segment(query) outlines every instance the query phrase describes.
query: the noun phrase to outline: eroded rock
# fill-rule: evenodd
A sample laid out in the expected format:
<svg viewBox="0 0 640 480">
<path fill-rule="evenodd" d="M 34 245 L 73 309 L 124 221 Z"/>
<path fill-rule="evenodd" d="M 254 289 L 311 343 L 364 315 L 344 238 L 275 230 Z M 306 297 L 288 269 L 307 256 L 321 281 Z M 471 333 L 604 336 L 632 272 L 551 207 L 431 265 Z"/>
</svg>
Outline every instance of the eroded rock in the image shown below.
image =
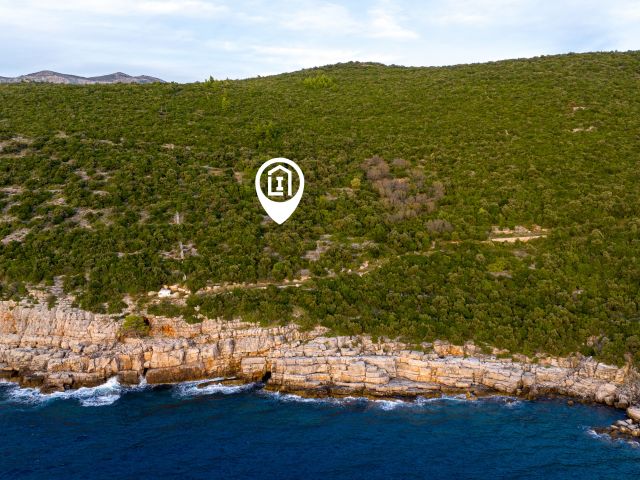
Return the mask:
<svg viewBox="0 0 640 480">
<path fill-rule="evenodd" d="M 511 359 L 482 354 L 471 342 L 461 347 L 444 342 L 423 345 L 424 351 L 409 350 L 406 345 L 395 341 L 374 342 L 367 336 L 327 337 L 324 327 L 304 332 L 294 325 L 265 327 L 240 321 L 207 320 L 199 324 L 190 325 L 179 319 L 149 316 L 151 335 L 146 338 L 118 338 L 118 323 L 106 315 L 99 315 L 67 307 L 48 308 L 44 305 L 25 305 L 0 301 L 0 373 L 23 384 L 51 391 L 99 384 L 116 375 L 121 383 L 136 384 L 145 376 L 148 383 L 168 383 L 209 378 L 236 376 L 245 382 L 268 380 L 268 388 L 316 395 L 429 396 L 448 391 L 484 392 L 489 391 L 520 395 L 560 394 L 610 405 L 627 406 L 639 400 L 635 378 L 628 369 L 605 365 L 584 357 L 558 358 L 548 357 L 535 364 L 524 355 Z"/>
</svg>

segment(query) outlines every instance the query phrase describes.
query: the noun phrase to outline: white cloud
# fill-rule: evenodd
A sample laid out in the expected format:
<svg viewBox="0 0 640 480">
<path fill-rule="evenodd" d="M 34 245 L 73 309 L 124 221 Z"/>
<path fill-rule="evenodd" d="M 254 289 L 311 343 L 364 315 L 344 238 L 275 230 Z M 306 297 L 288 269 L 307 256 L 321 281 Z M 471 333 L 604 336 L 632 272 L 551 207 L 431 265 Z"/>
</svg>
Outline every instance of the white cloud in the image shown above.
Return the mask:
<svg viewBox="0 0 640 480">
<path fill-rule="evenodd" d="M 349 9 L 341 5 L 329 3 L 306 2 L 290 13 L 285 12 L 280 23 L 283 27 L 295 30 L 319 30 L 333 35 L 354 33 L 361 28 L 360 24 L 351 16 Z"/>
<path fill-rule="evenodd" d="M 346 6 L 329 3 L 313 1 L 307 1 L 297 5 L 296 10 L 290 13 L 284 13 L 278 20 L 280 26 L 291 30 L 319 32 L 332 37 L 339 35 L 346 35 L 359 36 L 365 38 L 380 38 L 398 40 L 415 39 L 420 36 L 411 29 L 401 26 L 400 22 L 405 19 L 404 15 L 400 14 L 400 10 L 390 1 L 380 1 L 365 14 L 354 16 Z"/>
<path fill-rule="evenodd" d="M 635 22 L 640 22 L 640 4 L 636 1 L 624 1 L 617 4 L 613 4 L 609 14 L 616 20 L 624 23 Z"/>
<path fill-rule="evenodd" d="M 26 0 L 18 3 L 4 0 L 0 2 L 0 8 L 7 13 L 12 13 L 28 18 L 32 16 L 50 15 L 82 17 L 93 16 L 115 16 L 119 17 L 136 16 L 163 16 L 212 17 L 228 11 L 226 6 L 213 1 L 197 0 L 68 0 L 60 2 L 47 0 Z"/>
<path fill-rule="evenodd" d="M 501 23 L 510 23 L 518 19 L 523 19 L 522 10 L 534 4 L 544 3 L 518 0 L 449 0 L 444 2 L 437 2 L 424 10 L 428 12 L 427 17 L 428 22 L 442 26 L 486 26 Z"/>
<path fill-rule="evenodd" d="M 370 30 L 369 35 L 376 38 L 396 39 L 416 39 L 420 36 L 413 30 L 403 27 L 399 24 L 399 20 L 396 9 L 390 2 L 386 1 L 380 3 L 369 11 L 370 19 Z"/>
<path fill-rule="evenodd" d="M 610 35 L 612 40 L 611 47 L 618 50 L 623 50 L 640 49 L 640 3 L 633 0 L 626 0 L 612 4 L 608 13 L 608 21 L 613 27 Z"/>
<path fill-rule="evenodd" d="M 209 76 L 238 78 L 351 60 L 374 61 L 410 65 L 436 65 L 483 61 L 572 51 L 640 49 L 640 5 L 637 0 L 456 0 L 378 0 L 373 2 L 324 0 L 0 0 L 0 75 L 15 75 L 42 69 L 51 69 L 80 74 L 96 74 L 119 70 L 129 70 L 181 81 L 198 80 Z"/>
<path fill-rule="evenodd" d="M 358 50 L 342 49 L 335 49 L 300 46 L 291 47 L 255 45 L 251 49 L 252 52 L 258 54 L 262 59 L 272 63 L 285 62 L 291 65 L 298 65 L 305 68 L 333 63 L 343 62 L 351 60 L 359 54 Z"/>
</svg>

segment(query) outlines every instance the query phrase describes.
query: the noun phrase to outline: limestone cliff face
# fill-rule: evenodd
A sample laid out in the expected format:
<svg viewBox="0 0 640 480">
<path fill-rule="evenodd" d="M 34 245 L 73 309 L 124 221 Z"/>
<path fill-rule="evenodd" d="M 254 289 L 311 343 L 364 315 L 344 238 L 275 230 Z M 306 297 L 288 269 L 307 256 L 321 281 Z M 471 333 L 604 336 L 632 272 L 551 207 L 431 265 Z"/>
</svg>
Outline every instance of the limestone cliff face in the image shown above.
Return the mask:
<svg viewBox="0 0 640 480">
<path fill-rule="evenodd" d="M 481 354 L 474 345 L 457 346 L 436 342 L 424 352 L 408 350 L 405 344 L 394 342 L 372 342 L 367 336 L 329 337 L 323 327 L 303 332 L 296 325 L 264 327 L 239 321 L 208 320 L 192 326 L 178 319 L 150 317 L 151 335 L 147 338 L 118 338 L 118 323 L 105 315 L 99 315 L 68 307 L 49 309 L 45 306 L 0 302 L 0 375 L 48 391 L 98 384 L 117 374 L 122 382 L 137 383 L 144 375 L 148 383 L 162 383 L 225 376 L 236 376 L 249 382 L 269 378 L 269 388 L 318 395 L 358 394 L 387 396 L 398 395 L 436 395 L 445 391 L 494 392 L 513 394 L 562 394 L 622 407 L 638 401 L 638 380 L 633 370 L 605 365 L 588 358 L 549 358 L 534 364 L 523 358 L 519 361 Z"/>
</svg>

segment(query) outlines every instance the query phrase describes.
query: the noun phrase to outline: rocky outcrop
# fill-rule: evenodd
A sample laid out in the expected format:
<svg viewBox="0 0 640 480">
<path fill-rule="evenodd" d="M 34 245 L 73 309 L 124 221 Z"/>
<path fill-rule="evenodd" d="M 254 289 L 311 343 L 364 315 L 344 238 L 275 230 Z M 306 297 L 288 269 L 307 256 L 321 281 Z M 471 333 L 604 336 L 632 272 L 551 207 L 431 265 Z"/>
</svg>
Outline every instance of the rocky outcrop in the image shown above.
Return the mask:
<svg viewBox="0 0 640 480">
<path fill-rule="evenodd" d="M 595 430 L 598 433 L 607 434 L 613 438 L 630 439 L 636 441 L 640 441 L 640 406 L 633 406 L 626 409 L 628 419 L 619 420 L 609 427 L 605 428 L 599 428 Z"/>
<path fill-rule="evenodd" d="M 627 408 L 626 412 L 629 418 L 633 421 L 637 423 L 640 423 L 640 407 L 636 406 L 631 407 Z"/>
<path fill-rule="evenodd" d="M 66 306 L 50 309 L 41 304 L 31 305 L 0 301 L 0 375 L 48 391 L 99 384 L 116 375 L 125 383 L 137 383 L 144 375 L 148 383 L 165 383 L 223 376 L 236 376 L 250 382 L 269 379 L 268 388 L 314 395 L 349 395 L 394 396 L 432 395 L 452 391 L 463 391 L 475 394 L 494 392 L 518 395 L 561 394 L 625 408 L 637 400 L 635 373 L 631 369 L 608 366 L 583 357 L 541 359 L 534 363 L 523 357 L 516 360 L 481 354 L 473 344 L 457 346 L 441 342 L 423 345 L 424 351 L 411 350 L 398 341 L 374 342 L 367 336 L 329 336 L 325 328 L 303 331 L 294 325 L 264 327 L 240 321 L 207 320 L 191 325 L 179 319 L 148 317 L 151 327 L 150 336 L 145 338 L 119 338 L 119 323 L 109 316 L 94 314 Z"/>
</svg>

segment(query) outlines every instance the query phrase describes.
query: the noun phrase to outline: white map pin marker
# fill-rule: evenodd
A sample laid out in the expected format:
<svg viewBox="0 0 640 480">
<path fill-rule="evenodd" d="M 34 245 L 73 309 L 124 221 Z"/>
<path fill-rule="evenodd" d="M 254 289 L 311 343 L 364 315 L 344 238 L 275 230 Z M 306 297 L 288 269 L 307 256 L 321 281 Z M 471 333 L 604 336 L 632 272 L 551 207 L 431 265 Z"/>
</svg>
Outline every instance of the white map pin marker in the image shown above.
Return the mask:
<svg viewBox="0 0 640 480">
<path fill-rule="evenodd" d="M 284 223 L 296 209 L 302 197 L 304 186 L 304 176 L 301 170 L 296 163 L 291 160 L 284 158 L 274 158 L 262 164 L 257 173 L 255 179 L 256 192 L 259 200 L 267 214 L 278 224 Z M 297 192 L 292 196 L 292 183 L 293 172 L 281 164 L 287 164 L 292 167 L 298 175 L 299 183 Z M 264 171 L 273 164 L 280 164 L 268 170 L 267 195 L 264 194 L 261 187 L 261 177 Z M 288 200 L 284 201 L 277 201 L 271 200 L 268 196 L 275 198 L 281 198 L 292 197 Z"/>
</svg>

